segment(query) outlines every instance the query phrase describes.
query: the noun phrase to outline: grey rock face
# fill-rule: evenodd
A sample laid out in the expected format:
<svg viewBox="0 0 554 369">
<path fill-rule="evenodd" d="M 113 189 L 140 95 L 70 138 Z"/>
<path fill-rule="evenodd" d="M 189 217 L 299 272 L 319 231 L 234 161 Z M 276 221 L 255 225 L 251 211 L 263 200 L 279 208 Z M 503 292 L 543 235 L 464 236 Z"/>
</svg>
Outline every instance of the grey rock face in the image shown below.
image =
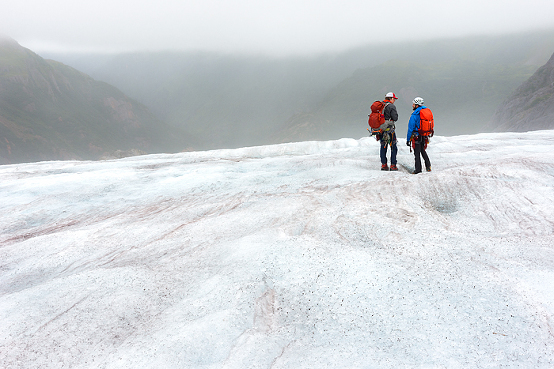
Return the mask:
<svg viewBox="0 0 554 369">
<path fill-rule="evenodd" d="M 543 66 L 537 70 L 537 72 L 517 89 L 514 94 L 500 105 L 497 110 L 491 121 L 491 129 L 495 131 L 513 131 L 518 132 L 534 130 L 550 129 L 554 129 L 554 53 L 549 61 Z"/>
</svg>

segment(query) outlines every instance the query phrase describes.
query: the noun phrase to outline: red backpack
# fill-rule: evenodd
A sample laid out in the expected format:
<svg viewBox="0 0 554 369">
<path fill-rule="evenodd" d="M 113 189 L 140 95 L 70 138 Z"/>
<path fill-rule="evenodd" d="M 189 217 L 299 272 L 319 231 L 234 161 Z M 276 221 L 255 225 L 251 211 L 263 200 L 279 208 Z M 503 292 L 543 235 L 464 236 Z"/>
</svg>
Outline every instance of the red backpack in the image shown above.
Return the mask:
<svg viewBox="0 0 554 369">
<path fill-rule="evenodd" d="M 368 124 L 372 129 L 372 131 L 376 131 L 385 121 L 384 114 L 383 115 L 384 108 L 389 104 L 382 101 L 376 100 L 371 106 L 371 114 L 369 114 Z"/>
<path fill-rule="evenodd" d="M 418 132 L 419 136 L 427 136 L 432 137 L 434 133 L 434 122 L 433 115 L 430 109 L 426 108 L 420 110 L 420 126 Z"/>
</svg>

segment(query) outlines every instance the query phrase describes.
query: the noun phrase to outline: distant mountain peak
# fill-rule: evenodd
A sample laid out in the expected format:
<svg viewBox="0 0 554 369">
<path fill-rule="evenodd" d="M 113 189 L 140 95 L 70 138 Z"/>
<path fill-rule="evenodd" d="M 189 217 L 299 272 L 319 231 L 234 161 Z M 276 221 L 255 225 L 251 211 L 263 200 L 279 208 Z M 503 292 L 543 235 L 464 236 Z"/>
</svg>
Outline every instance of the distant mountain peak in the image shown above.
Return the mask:
<svg viewBox="0 0 554 369">
<path fill-rule="evenodd" d="M 19 45 L 19 43 L 17 41 L 10 37 L 6 35 L 0 33 L 0 45 L 5 44 Z"/>
</svg>

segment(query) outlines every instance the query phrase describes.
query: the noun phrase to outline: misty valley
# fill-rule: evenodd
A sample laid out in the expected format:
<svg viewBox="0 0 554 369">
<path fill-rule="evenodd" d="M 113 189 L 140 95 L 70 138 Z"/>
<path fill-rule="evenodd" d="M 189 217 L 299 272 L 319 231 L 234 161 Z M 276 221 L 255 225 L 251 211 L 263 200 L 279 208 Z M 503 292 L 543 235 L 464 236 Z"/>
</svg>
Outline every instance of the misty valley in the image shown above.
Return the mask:
<svg viewBox="0 0 554 369">
<path fill-rule="evenodd" d="M 521 131 L 553 128 L 548 114 L 536 117 L 536 109 L 529 115 L 505 112 L 532 104 L 525 100 L 514 106 L 510 95 L 548 61 L 554 50 L 554 31 L 505 36 L 491 36 L 392 44 L 382 45 L 369 45 L 344 52 L 298 57 L 275 57 L 183 52 L 153 52 L 118 54 L 49 54 L 40 56 L 10 40 L 0 41 L 0 163 L 8 163 L 73 159 L 94 160 L 147 153 L 192 151 L 253 146 L 289 142 L 363 137 L 367 135 L 367 118 L 370 103 L 393 90 L 399 97 L 397 131 L 405 131 L 411 110 L 411 99 L 422 95 L 436 117 L 438 135 L 449 136 L 499 130 Z M 550 95 L 541 92 L 542 101 L 534 102 L 548 109 Z M 506 123 L 516 115 L 523 123 Z"/>
</svg>

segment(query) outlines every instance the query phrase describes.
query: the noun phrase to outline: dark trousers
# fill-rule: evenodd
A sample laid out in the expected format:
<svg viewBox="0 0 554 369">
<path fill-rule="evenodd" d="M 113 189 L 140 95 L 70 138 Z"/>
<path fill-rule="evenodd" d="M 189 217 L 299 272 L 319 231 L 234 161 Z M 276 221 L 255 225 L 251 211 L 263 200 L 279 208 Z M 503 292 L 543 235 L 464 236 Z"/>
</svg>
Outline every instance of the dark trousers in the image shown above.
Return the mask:
<svg viewBox="0 0 554 369">
<path fill-rule="evenodd" d="M 398 149 L 397 148 L 397 142 L 395 132 L 394 132 L 388 136 L 390 137 L 381 137 L 380 143 L 381 145 L 380 152 L 381 164 L 387 164 L 387 149 L 390 143 L 391 149 L 391 164 L 396 165 L 398 160 L 396 158 Z"/>
<path fill-rule="evenodd" d="M 422 172 L 422 167 L 420 155 L 424 160 L 426 169 L 430 168 L 431 164 L 428 156 L 426 152 L 425 147 L 426 141 L 425 143 L 426 137 L 420 136 L 415 139 L 414 151 L 415 159 L 415 172 Z"/>
</svg>

